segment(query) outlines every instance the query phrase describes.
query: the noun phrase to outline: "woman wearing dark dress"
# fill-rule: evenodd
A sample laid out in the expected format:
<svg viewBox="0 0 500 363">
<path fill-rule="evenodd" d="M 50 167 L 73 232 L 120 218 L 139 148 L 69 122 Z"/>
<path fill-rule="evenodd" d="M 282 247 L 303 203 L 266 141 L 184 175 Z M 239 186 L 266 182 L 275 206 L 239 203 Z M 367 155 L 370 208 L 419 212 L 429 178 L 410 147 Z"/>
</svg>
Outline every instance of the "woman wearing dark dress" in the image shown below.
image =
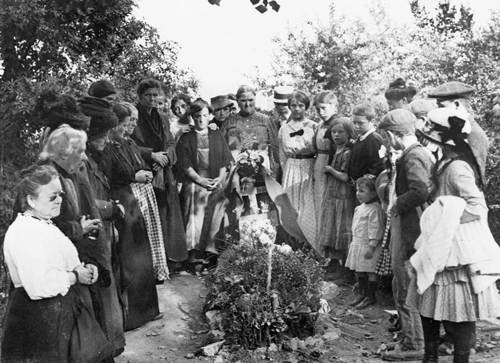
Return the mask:
<svg viewBox="0 0 500 363">
<path fill-rule="evenodd" d="M 104 257 L 106 270 L 110 271 L 109 278 L 109 287 L 96 287 L 94 296 L 99 302 L 104 330 L 112 346 L 116 356 L 124 350 L 125 343 L 123 310 L 119 293 L 119 272 L 120 268 L 116 253 L 117 245 L 117 233 L 113 221 L 121 216 L 123 207 L 110 200 L 110 186 L 107 178 L 100 166 L 103 156 L 103 151 L 105 147 L 109 130 L 116 126 L 118 121 L 110 103 L 105 100 L 92 97 L 86 97 L 80 100 L 80 105 L 84 113 L 91 117 L 90 125 L 87 133 L 88 137 L 85 163 L 90 184 L 95 197 L 96 205 L 99 211 L 103 226 L 96 238 L 102 241 L 101 250 Z"/>
<path fill-rule="evenodd" d="M 110 131 L 109 136 L 110 142 L 104 150 L 105 158 L 103 163 L 111 185 L 111 196 L 125 207 L 125 217 L 123 222 L 118 225 L 120 240 L 118 252 L 122 269 L 122 290 L 125 298 L 126 310 L 126 330 L 134 329 L 159 316 L 159 310 L 156 286 L 156 281 L 168 278 L 168 272 L 158 211 L 151 184 L 152 178 L 152 173 L 142 158 L 140 151 L 133 141 L 125 137 L 126 132 L 130 118 L 130 112 L 124 105 L 116 104 L 114 110 L 118 117 L 118 125 Z"/>
<path fill-rule="evenodd" d="M 220 189 L 225 181 L 227 168 L 233 160 L 231 153 L 221 133 L 217 130 L 213 130 L 208 127 L 210 112 L 210 107 L 206 101 L 200 99 L 195 101 L 191 106 L 189 113 L 195 124 L 195 128 L 191 131 L 182 135 L 179 140 L 176 150 L 179 157 L 177 165 L 182 172 L 183 180 L 181 194 L 181 201 L 186 231 L 187 244 L 190 255 L 190 262 L 195 263 L 204 257 L 203 251 L 215 253 L 217 252 L 212 240 L 206 246 L 199 243 L 206 240 L 206 236 L 202 236 L 204 220 L 213 216 L 206 215 L 205 210 L 210 195 L 215 189 Z"/>
<path fill-rule="evenodd" d="M 139 112 L 139 119 L 132 138 L 141 149 L 141 154 L 148 165 L 155 173 L 155 193 L 161 218 L 166 254 L 168 259 L 173 262 L 182 262 L 188 258 L 186 240 L 176 181 L 172 172 L 172 168 L 178 160 L 175 151 L 175 141 L 170 131 L 169 122 L 160 115 L 156 108 L 156 102 L 159 95 L 161 86 L 157 80 L 147 79 L 140 82 L 137 91 L 139 98 L 137 108 Z"/>
</svg>

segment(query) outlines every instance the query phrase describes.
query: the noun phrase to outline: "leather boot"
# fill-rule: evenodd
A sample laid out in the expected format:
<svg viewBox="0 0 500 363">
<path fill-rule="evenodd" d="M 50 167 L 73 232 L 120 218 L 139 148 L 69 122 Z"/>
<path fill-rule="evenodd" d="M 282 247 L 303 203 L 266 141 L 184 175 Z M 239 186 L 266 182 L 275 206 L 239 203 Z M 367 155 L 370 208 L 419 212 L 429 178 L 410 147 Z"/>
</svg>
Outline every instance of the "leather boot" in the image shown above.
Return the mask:
<svg viewBox="0 0 500 363">
<path fill-rule="evenodd" d="M 365 298 L 358 304 L 354 306 L 357 309 L 364 309 L 376 303 L 376 299 L 375 294 L 378 284 L 377 281 L 368 281 L 367 290 Z"/>
<path fill-rule="evenodd" d="M 361 275 L 358 279 L 358 295 L 353 298 L 348 304 L 350 306 L 354 306 L 358 304 L 365 298 L 367 291 L 368 280 L 367 277 L 361 277 Z"/>
</svg>

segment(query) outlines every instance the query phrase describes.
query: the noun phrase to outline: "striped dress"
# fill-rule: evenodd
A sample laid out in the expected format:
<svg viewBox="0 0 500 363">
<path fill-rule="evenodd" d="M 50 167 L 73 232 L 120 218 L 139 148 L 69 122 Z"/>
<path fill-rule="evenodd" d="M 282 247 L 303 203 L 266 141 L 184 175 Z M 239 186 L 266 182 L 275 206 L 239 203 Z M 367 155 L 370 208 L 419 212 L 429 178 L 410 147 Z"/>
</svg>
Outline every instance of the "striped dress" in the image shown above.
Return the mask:
<svg viewBox="0 0 500 363">
<path fill-rule="evenodd" d="M 314 191 L 316 210 L 316 217 L 319 221 L 320 215 L 320 207 L 324 198 L 327 182 L 327 175 L 324 170 L 324 168 L 328 163 L 330 155 L 330 151 L 332 142 L 324 137 L 327 132 L 329 125 L 325 125 L 322 121 L 318 127 L 316 132 L 315 139 L 317 154 L 314 166 Z"/>
<path fill-rule="evenodd" d="M 283 171 L 282 185 L 291 202 L 298 214 L 298 223 L 307 240 L 315 250 L 321 253 L 322 251 L 316 237 L 316 211 L 314 197 L 314 184 L 313 180 L 315 156 L 316 153 L 314 140 L 317 124 L 310 120 L 306 119 L 300 122 L 290 121 L 280 128 L 278 137 L 280 161 Z"/>
</svg>

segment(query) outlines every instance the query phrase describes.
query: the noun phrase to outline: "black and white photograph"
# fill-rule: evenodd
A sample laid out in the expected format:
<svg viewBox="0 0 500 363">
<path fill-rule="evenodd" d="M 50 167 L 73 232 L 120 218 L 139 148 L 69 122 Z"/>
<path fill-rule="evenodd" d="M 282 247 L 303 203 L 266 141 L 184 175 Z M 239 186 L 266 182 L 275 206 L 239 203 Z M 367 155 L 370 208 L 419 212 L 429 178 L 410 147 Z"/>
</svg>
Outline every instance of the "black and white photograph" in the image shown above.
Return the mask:
<svg viewBox="0 0 500 363">
<path fill-rule="evenodd" d="M 0 0 L 0 363 L 362 363 L 405 362 L 422 363 L 500 363 L 500 1 L 493 0 Z"/>
</svg>

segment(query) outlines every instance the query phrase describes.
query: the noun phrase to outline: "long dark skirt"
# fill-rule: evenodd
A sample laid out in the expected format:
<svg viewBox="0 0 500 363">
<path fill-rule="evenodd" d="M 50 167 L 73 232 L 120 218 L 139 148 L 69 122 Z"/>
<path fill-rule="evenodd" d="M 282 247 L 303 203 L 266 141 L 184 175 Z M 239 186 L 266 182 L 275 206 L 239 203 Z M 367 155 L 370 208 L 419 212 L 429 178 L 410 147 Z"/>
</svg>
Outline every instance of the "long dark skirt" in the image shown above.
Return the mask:
<svg viewBox="0 0 500 363">
<path fill-rule="evenodd" d="M 162 227 L 164 239 L 165 250 L 168 260 L 175 262 L 181 262 L 187 260 L 188 254 L 184 224 L 179 196 L 171 169 L 167 168 L 164 171 L 165 189 L 160 189 L 154 188 L 154 190 L 157 201 Z"/>
<path fill-rule="evenodd" d="M 13 289 L 10 294 L 6 313 L 2 346 L 2 362 L 38 362 L 42 363 L 49 362 L 53 363 L 68 362 L 70 350 L 70 339 L 75 320 L 73 304 L 75 291 L 72 286 L 67 295 L 37 300 L 31 300 L 23 288 Z"/>
<path fill-rule="evenodd" d="M 120 200 L 126 211 L 123 223 L 117 224 L 120 238 L 118 253 L 121 264 L 121 289 L 124 301 L 125 309 L 125 330 L 130 330 L 141 326 L 150 321 L 159 314 L 159 307 L 150 246 L 145 226 L 136 200 L 129 186 L 113 189 L 113 198 Z"/>
<path fill-rule="evenodd" d="M 125 344 L 124 327 L 124 318 L 122 302 L 119 289 L 119 274 L 115 273 L 115 269 L 119 268 L 119 264 L 117 260 L 115 251 L 113 226 L 110 221 L 103 221 L 104 225 L 103 229 L 100 231 L 98 240 L 101 242 L 101 253 L 104 258 L 106 265 L 103 267 L 110 273 L 105 284 L 98 283 L 90 288 L 91 293 L 94 304 L 94 309 L 99 322 L 113 348 L 114 356 L 119 355 L 124 349 Z"/>
</svg>

